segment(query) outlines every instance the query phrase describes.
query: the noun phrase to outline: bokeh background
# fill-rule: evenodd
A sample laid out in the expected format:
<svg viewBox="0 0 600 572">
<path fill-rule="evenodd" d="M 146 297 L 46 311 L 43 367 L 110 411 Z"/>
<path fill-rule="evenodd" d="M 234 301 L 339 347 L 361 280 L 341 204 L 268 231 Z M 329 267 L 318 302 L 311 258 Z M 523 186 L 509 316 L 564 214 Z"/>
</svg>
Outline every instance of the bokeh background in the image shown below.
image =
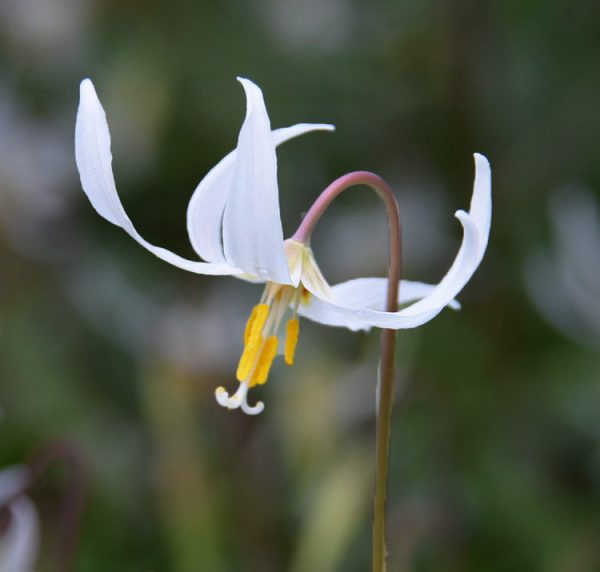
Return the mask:
<svg viewBox="0 0 600 572">
<path fill-rule="evenodd" d="M 398 196 L 404 228 L 406 278 L 436 282 L 450 265 L 461 238 L 453 211 L 468 206 L 473 178 L 472 152 L 486 153 L 493 168 L 494 212 L 490 244 L 481 268 L 461 295 L 462 311 L 447 311 L 418 330 L 400 332 L 389 504 L 390 571 L 592 572 L 600 570 L 600 145 L 600 5 L 597 1 L 333 0 L 144 1 L 140 0 L 1 0 L 0 15 L 0 467 L 20 463 L 45 442 L 66 440 L 86 459 L 91 479 L 76 569 L 84 572 L 359 571 L 369 570 L 375 391 L 379 335 L 329 329 L 303 321 L 296 366 L 290 369 L 277 361 L 268 384 L 254 394 L 266 401 L 266 413 L 252 419 L 217 407 L 212 392 L 220 384 L 232 389 L 244 322 L 262 289 L 230 278 L 198 277 L 167 266 L 95 214 L 80 188 L 74 162 L 73 135 L 80 79 L 92 77 L 111 126 L 116 183 L 130 217 L 146 239 L 192 258 L 184 224 L 186 204 L 198 181 L 235 143 L 244 113 L 244 96 L 234 77 L 244 74 L 262 86 L 274 128 L 304 121 L 335 123 L 336 133 L 308 135 L 279 149 L 279 181 L 285 232 L 291 234 L 311 202 L 330 181 L 349 170 L 371 169 L 389 181 Z M 317 230 L 313 244 L 325 275 L 334 281 L 386 273 L 386 215 L 373 194 L 357 188 L 338 200 Z M 43 522 L 38 571 L 52 571 L 59 508 L 69 475 L 54 469 L 32 492 Z"/>
</svg>

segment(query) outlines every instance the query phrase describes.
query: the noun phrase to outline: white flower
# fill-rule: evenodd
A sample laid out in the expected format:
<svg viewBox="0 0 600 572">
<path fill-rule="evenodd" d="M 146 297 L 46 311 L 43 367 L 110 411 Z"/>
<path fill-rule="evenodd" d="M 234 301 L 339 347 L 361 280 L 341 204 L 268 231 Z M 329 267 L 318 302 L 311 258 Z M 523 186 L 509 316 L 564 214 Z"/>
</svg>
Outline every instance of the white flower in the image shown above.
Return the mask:
<svg viewBox="0 0 600 572">
<path fill-rule="evenodd" d="M 188 260 L 163 248 L 150 244 L 141 237 L 126 214 L 117 194 L 111 166 L 110 137 L 104 111 L 88 78 L 81 83 L 81 97 L 76 126 L 76 158 L 83 188 L 97 212 L 107 220 L 122 228 L 139 243 L 160 258 L 178 267 L 200 274 L 230 275 L 267 284 L 261 301 L 254 309 L 246 327 L 243 352 L 238 368 L 239 391 L 231 397 L 222 387 L 216 390 L 217 401 L 224 407 L 241 409 L 250 414 L 260 413 L 264 407 L 262 402 L 249 407 L 247 397 L 249 387 L 266 382 L 271 365 L 279 350 L 280 327 L 290 310 L 293 316 L 287 321 L 284 352 L 286 363 L 292 365 L 299 332 L 298 314 L 324 324 L 359 330 L 374 326 L 393 329 L 412 328 L 429 321 L 448 305 L 457 305 L 454 298 L 466 284 L 480 263 L 487 245 L 491 218 L 491 178 L 489 164 L 482 155 L 475 154 L 476 171 L 474 189 L 469 212 L 457 211 L 456 215 L 464 228 L 463 242 L 454 262 L 444 278 L 436 286 L 402 280 L 399 303 L 416 302 L 397 312 L 384 312 L 382 308 L 387 286 L 385 278 L 361 278 L 330 286 L 322 275 L 308 245 L 293 239 L 284 240 L 279 210 L 276 146 L 288 140 L 313 130 L 333 130 L 333 126 L 321 124 L 300 124 L 272 131 L 261 90 L 248 79 L 238 78 L 247 94 L 247 113 L 240 131 L 237 148 L 218 163 L 198 185 L 189 203 L 187 214 L 187 228 L 192 247 L 206 262 Z"/>
<path fill-rule="evenodd" d="M 26 480 L 26 473 L 24 467 L 12 467 L 0 471 L 0 507 L 8 511 L 8 524 L 3 534 L 0 533 L 0 572 L 31 572 L 38 552 L 39 536 L 37 513 L 33 504 L 26 496 L 18 496 Z"/>
<path fill-rule="evenodd" d="M 554 243 L 552 248 L 539 248 L 528 257 L 525 267 L 525 282 L 531 298 L 538 310 L 557 329 L 578 342 L 593 349 L 600 349 L 600 209 L 591 192 L 574 184 L 558 191 L 549 203 Z"/>
</svg>

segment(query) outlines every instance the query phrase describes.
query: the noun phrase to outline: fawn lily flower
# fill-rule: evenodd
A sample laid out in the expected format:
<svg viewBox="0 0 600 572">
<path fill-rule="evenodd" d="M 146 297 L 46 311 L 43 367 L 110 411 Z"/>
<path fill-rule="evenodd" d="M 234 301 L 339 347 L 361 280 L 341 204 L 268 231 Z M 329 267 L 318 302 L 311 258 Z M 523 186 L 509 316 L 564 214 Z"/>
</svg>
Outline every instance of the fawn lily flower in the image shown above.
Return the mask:
<svg viewBox="0 0 600 572">
<path fill-rule="evenodd" d="M 23 467 L 12 467 L 0 471 L 0 508 L 7 511 L 9 520 L 4 531 L 0 531 L 0 570 L 9 572 L 31 572 L 37 555 L 39 539 L 38 520 L 37 513 L 33 504 L 26 496 L 17 496 L 26 481 L 26 473 Z"/>
<path fill-rule="evenodd" d="M 457 306 L 454 298 L 471 277 L 482 259 L 487 244 L 491 215 L 490 169 L 487 161 L 482 155 L 475 155 L 476 177 L 470 212 L 456 212 L 464 230 L 463 242 L 451 269 L 437 286 L 402 280 L 399 303 L 417 302 L 397 312 L 385 312 L 381 310 L 387 284 L 385 278 L 360 278 L 330 287 L 319 270 L 307 240 L 294 238 L 284 241 L 278 201 L 276 146 L 299 135 L 316 130 L 332 130 L 333 126 L 321 124 L 298 124 L 287 128 L 272 130 L 261 90 L 248 79 L 238 78 L 246 92 L 247 110 L 239 135 L 237 148 L 218 163 L 198 185 L 189 203 L 187 214 L 187 228 L 192 247 L 206 262 L 188 260 L 148 242 L 140 236 L 127 216 L 117 194 L 111 166 L 110 138 L 105 114 L 90 80 L 83 80 L 76 129 L 76 158 L 83 188 L 93 206 L 101 216 L 123 229 L 139 243 L 158 257 L 176 266 L 198 274 L 229 275 L 255 282 L 267 282 L 260 302 L 252 311 L 244 333 L 244 348 L 237 371 L 239 390 L 231 398 L 224 388 L 216 389 L 216 398 L 219 404 L 230 409 L 240 408 L 247 414 L 258 414 L 265 408 L 261 401 L 250 407 L 247 397 L 249 388 L 266 382 L 272 364 L 279 351 L 279 337 L 286 315 L 291 312 L 291 318 L 286 321 L 283 352 L 286 363 L 292 365 L 299 332 L 299 315 L 327 325 L 348 327 L 353 330 L 368 329 L 373 326 L 395 329 L 416 327 L 430 320 L 446 306 Z"/>
</svg>

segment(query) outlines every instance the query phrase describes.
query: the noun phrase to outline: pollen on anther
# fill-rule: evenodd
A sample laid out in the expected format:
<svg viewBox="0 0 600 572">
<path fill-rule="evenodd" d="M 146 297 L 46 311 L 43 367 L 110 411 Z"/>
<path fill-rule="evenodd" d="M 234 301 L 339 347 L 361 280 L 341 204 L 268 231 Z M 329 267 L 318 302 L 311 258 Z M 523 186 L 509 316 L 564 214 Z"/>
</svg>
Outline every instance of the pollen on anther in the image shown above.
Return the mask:
<svg viewBox="0 0 600 572">
<path fill-rule="evenodd" d="M 253 333 L 260 333 L 266 321 L 268 315 L 269 307 L 266 303 L 255 305 L 246 324 L 244 332 L 244 345 L 248 344 L 250 338 Z"/>
<path fill-rule="evenodd" d="M 276 336 L 270 336 L 265 342 L 254 371 L 250 385 L 251 387 L 257 384 L 264 384 L 267 380 L 273 362 L 277 354 L 278 348 L 278 340 Z"/>
<path fill-rule="evenodd" d="M 285 346 L 284 355 L 285 363 L 290 366 L 294 364 L 294 358 L 299 336 L 299 321 L 297 318 L 293 318 L 287 321 L 286 330 Z"/>
<path fill-rule="evenodd" d="M 247 379 L 251 373 L 263 344 L 263 337 L 258 333 L 252 333 L 249 338 L 248 342 L 246 344 L 238 365 L 236 376 L 237 380 L 241 382 Z"/>
</svg>

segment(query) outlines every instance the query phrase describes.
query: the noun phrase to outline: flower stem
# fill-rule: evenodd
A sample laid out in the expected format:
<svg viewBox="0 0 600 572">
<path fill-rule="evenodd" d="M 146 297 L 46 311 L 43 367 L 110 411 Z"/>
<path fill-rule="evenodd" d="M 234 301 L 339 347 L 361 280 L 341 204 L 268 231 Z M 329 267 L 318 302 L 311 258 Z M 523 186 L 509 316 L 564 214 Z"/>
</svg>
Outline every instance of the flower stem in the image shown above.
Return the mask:
<svg viewBox="0 0 600 572">
<path fill-rule="evenodd" d="M 374 516 L 372 534 L 372 572 L 385 572 L 386 549 L 385 540 L 386 505 L 391 425 L 394 385 L 396 337 L 396 330 L 382 329 L 379 377 L 377 400 L 376 451 L 375 488 L 374 503 Z M 357 185 L 365 185 L 375 190 L 386 206 L 390 233 L 390 259 L 388 271 L 388 286 L 386 302 L 386 311 L 397 312 L 401 262 L 401 231 L 398 204 L 390 188 L 383 179 L 371 172 L 359 171 L 342 176 L 328 186 L 321 194 L 307 213 L 293 238 L 304 243 L 308 243 L 315 225 L 332 201 L 344 190 Z"/>
</svg>

